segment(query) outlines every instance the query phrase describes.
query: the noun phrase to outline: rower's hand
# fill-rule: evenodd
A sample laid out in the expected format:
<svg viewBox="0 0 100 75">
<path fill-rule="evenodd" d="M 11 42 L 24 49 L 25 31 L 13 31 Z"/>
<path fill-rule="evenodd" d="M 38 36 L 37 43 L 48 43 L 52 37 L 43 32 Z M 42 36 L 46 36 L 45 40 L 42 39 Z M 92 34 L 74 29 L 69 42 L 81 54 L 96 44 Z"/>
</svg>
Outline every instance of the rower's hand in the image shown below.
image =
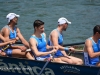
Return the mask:
<svg viewBox="0 0 100 75">
<path fill-rule="evenodd" d="M 54 49 L 58 50 L 60 48 L 57 46 L 53 46 L 53 50 Z"/>
<path fill-rule="evenodd" d="M 23 52 L 26 51 L 27 48 L 24 46 L 18 46 L 19 50 L 20 48 L 22 52 L 23 50 Z"/>
<path fill-rule="evenodd" d="M 57 51 L 56 49 L 53 49 L 50 57 L 51 57 L 52 60 L 54 56 Z"/>
<path fill-rule="evenodd" d="M 68 51 L 74 52 L 75 50 L 75 48 L 71 47 L 67 48 L 70 50 Z"/>
<path fill-rule="evenodd" d="M 19 39 L 20 38 L 16 37 L 15 40 L 18 41 Z"/>
<path fill-rule="evenodd" d="M 57 51 L 58 50 L 54 49 L 53 48 L 52 53 L 56 53 Z"/>
<path fill-rule="evenodd" d="M 14 40 L 12 40 L 8 42 L 10 43 L 8 44 L 13 44 L 17 41 Z"/>
</svg>

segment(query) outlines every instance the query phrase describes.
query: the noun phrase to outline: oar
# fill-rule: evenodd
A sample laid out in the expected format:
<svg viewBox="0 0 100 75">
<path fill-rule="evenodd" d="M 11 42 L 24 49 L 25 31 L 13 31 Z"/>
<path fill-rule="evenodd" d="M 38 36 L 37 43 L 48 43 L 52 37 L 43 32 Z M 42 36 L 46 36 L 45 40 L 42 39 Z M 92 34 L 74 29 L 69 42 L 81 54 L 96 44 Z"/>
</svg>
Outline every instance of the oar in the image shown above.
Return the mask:
<svg viewBox="0 0 100 75">
<path fill-rule="evenodd" d="M 52 59 L 50 58 L 48 58 L 47 62 L 45 64 L 42 69 L 38 75 L 41 75 L 44 70 L 48 64 L 54 57 L 54 53 L 51 55 L 53 55 Z"/>
<path fill-rule="evenodd" d="M 9 49 L 10 45 L 6 45 L 5 47 L 0 50 L 5 51 L 8 47 Z"/>
<path fill-rule="evenodd" d="M 68 56 L 70 56 L 72 52 L 71 50 L 68 54 Z"/>
<path fill-rule="evenodd" d="M 9 43 L 7 46 L 6 44 L 6 46 L 2 48 L 0 53 L 5 51 L 6 49 L 10 47 Z M 0 56 L 2 56 L 1 53 Z"/>
<path fill-rule="evenodd" d="M 83 52 L 83 50 L 75 49 L 75 52 Z"/>
<path fill-rule="evenodd" d="M 83 52 L 83 50 L 74 49 L 75 51 L 74 52 Z M 71 53 L 73 53 L 73 51 L 72 51 L 71 50 L 68 54 L 70 57 Z"/>
<path fill-rule="evenodd" d="M 42 69 L 38 75 L 41 75 L 43 71 L 51 60 L 49 57 L 47 61 L 45 64 Z"/>
</svg>

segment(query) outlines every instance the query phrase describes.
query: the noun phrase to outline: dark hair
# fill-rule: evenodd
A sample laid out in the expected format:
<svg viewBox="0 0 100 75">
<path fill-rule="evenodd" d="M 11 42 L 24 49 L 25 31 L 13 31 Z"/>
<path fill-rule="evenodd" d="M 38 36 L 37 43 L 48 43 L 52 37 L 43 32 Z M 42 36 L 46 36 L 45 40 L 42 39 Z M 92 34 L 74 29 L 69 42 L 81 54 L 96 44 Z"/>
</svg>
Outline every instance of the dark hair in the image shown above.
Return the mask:
<svg viewBox="0 0 100 75">
<path fill-rule="evenodd" d="M 44 22 L 40 20 L 35 20 L 33 24 L 34 29 L 36 27 L 40 27 L 38 26 L 44 25 Z"/>
<path fill-rule="evenodd" d="M 93 29 L 93 34 L 96 34 L 97 31 L 100 35 L 100 25 L 96 25 Z"/>
</svg>

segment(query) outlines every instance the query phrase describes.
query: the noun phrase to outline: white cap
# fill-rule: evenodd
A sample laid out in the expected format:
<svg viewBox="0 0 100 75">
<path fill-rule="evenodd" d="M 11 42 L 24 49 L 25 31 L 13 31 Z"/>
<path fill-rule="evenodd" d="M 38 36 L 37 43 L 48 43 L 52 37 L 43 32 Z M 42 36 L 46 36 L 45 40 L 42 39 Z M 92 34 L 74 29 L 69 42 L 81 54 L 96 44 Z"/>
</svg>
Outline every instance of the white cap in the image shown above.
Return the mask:
<svg viewBox="0 0 100 75">
<path fill-rule="evenodd" d="M 15 17 L 19 17 L 21 16 L 14 13 L 9 13 L 6 17 L 8 20 L 9 23 L 10 21 L 11 20 Z"/>
<path fill-rule="evenodd" d="M 58 24 L 60 25 L 66 23 L 71 24 L 71 22 L 66 19 L 67 18 L 62 17 L 58 19 Z"/>
</svg>

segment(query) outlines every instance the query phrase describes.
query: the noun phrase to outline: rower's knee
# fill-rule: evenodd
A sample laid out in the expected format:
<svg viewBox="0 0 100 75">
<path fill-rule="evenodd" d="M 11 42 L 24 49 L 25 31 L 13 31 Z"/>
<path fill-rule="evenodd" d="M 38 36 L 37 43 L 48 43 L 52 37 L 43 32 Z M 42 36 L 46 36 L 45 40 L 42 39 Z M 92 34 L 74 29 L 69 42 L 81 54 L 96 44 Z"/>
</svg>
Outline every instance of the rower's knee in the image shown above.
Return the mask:
<svg viewBox="0 0 100 75">
<path fill-rule="evenodd" d="M 100 67 L 100 62 L 99 62 L 95 65 L 98 67 Z"/>
<path fill-rule="evenodd" d="M 6 56 L 6 53 L 5 52 L 1 52 L 0 55 L 2 56 Z"/>
<path fill-rule="evenodd" d="M 65 63 L 67 62 L 63 62 L 60 58 L 54 58 L 52 62 L 64 63 Z"/>
<path fill-rule="evenodd" d="M 83 65 L 83 63 L 82 59 L 78 59 L 77 63 L 75 64 L 78 65 Z"/>
<path fill-rule="evenodd" d="M 34 56 L 30 53 L 32 52 L 26 52 L 26 58 L 31 60 L 35 60 Z"/>
<path fill-rule="evenodd" d="M 73 64 L 75 63 L 71 60 L 65 61 L 69 64 Z"/>
<path fill-rule="evenodd" d="M 61 61 L 66 62 L 68 64 L 74 64 L 73 60 L 68 57 L 60 57 Z"/>
</svg>

